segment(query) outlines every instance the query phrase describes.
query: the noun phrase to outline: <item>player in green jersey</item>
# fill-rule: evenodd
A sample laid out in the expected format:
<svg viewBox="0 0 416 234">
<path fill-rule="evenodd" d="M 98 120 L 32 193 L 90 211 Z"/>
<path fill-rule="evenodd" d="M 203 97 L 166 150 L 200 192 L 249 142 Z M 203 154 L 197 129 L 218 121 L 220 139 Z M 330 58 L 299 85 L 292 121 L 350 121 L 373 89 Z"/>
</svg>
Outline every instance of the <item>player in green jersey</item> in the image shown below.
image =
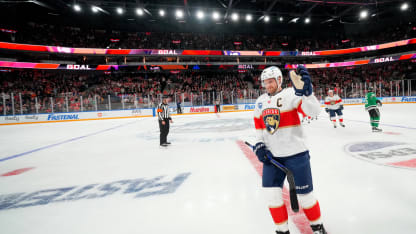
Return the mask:
<svg viewBox="0 0 416 234">
<path fill-rule="evenodd" d="M 370 122 L 372 127 L 372 131 L 375 132 L 381 132 L 382 130 L 383 129 L 378 128 L 380 119 L 380 112 L 378 108 L 378 105 L 381 105 L 381 102 L 376 98 L 376 94 L 373 92 L 373 88 L 371 87 L 368 88 L 368 93 L 366 94 L 366 98 L 365 109 L 369 112 L 370 118 Z"/>
</svg>

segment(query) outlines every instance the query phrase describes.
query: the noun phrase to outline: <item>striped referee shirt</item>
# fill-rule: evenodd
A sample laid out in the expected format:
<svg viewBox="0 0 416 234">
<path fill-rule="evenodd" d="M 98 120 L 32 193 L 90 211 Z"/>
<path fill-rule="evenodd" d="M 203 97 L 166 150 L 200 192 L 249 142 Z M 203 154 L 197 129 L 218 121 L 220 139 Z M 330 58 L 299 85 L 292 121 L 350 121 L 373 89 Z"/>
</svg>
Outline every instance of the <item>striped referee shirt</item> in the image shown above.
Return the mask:
<svg viewBox="0 0 416 234">
<path fill-rule="evenodd" d="M 165 120 L 169 120 L 171 119 L 169 110 L 169 106 L 167 104 L 161 103 L 158 106 L 157 110 L 158 118 L 158 119 L 162 121 Z"/>
</svg>

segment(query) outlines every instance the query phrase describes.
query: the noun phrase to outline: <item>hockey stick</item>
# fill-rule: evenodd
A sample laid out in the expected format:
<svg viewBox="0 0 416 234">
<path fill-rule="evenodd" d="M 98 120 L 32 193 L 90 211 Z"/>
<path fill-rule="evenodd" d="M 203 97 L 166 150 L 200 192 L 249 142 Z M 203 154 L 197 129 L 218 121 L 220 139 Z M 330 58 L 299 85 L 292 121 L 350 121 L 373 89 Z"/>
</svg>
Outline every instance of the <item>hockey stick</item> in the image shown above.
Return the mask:
<svg viewBox="0 0 416 234">
<path fill-rule="evenodd" d="M 269 156 L 268 157 L 268 158 L 272 164 L 281 170 L 286 174 L 288 183 L 289 185 L 289 190 L 291 207 L 294 212 L 298 212 L 299 210 L 298 200 L 297 197 L 295 183 L 294 177 L 292 171 L 291 171 L 283 165 Z M 254 146 L 247 142 L 244 143 L 253 149 L 254 149 Z"/>
</svg>

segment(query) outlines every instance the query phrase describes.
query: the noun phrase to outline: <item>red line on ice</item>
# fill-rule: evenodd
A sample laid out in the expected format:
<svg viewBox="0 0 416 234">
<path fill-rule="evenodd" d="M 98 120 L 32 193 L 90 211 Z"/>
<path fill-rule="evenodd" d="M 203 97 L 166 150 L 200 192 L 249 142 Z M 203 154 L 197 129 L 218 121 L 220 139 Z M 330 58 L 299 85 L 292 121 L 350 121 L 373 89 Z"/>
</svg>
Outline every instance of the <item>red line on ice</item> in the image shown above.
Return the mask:
<svg viewBox="0 0 416 234">
<path fill-rule="evenodd" d="M 11 176 L 20 174 L 30 170 L 34 168 L 35 167 L 30 167 L 28 168 L 23 168 L 12 171 L 6 173 L 1 175 L 2 176 Z"/>
</svg>

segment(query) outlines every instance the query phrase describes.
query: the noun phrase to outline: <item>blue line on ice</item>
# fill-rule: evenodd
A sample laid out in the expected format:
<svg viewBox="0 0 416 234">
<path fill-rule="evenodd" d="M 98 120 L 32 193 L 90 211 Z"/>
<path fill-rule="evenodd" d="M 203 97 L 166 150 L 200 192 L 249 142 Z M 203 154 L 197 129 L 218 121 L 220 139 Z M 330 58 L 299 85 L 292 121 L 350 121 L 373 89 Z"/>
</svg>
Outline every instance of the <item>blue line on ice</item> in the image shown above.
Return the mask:
<svg viewBox="0 0 416 234">
<path fill-rule="evenodd" d="M 6 157 L 2 158 L 0 158 L 0 162 L 6 161 L 15 158 L 20 157 L 36 152 L 47 149 L 57 146 L 67 143 L 75 141 L 92 136 L 105 132 L 128 125 L 133 123 L 135 122 L 132 122 L 128 123 L 120 125 L 106 129 L 102 130 L 92 133 L 82 136 L 73 138 L 60 142 L 54 144 L 48 145 L 38 148 L 21 153 Z"/>
</svg>

